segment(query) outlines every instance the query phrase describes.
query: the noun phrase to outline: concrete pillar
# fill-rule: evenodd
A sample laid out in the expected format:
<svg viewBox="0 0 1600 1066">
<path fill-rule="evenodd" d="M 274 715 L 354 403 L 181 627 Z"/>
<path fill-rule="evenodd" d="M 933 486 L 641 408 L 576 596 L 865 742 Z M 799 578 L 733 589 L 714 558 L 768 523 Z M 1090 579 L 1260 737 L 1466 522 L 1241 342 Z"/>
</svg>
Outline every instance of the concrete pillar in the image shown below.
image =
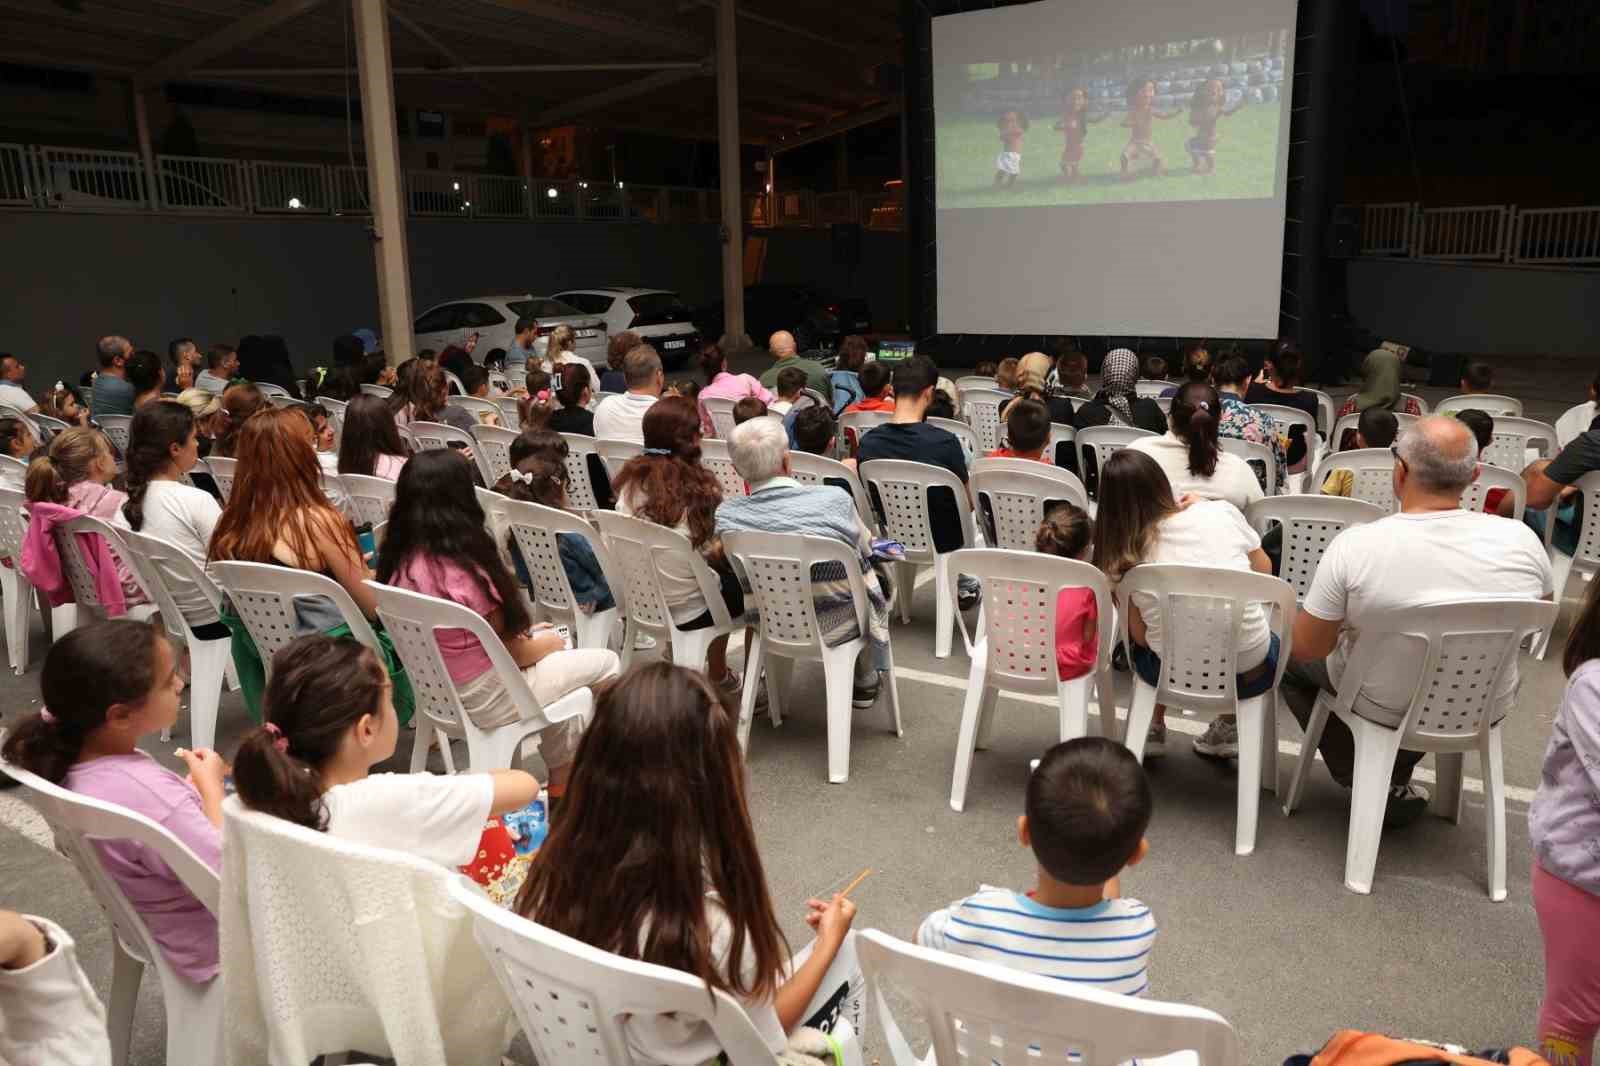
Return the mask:
<svg viewBox="0 0 1600 1066">
<path fill-rule="evenodd" d="M 147 90 L 136 82 L 130 82 L 130 93 L 137 143 L 147 183 L 145 190 L 150 208 L 155 211 L 160 206 L 160 190 L 147 107 Z"/>
<path fill-rule="evenodd" d="M 406 204 L 399 158 L 387 5 L 387 0 L 353 0 L 359 66 L 362 115 L 372 219 L 372 232 L 384 351 L 391 366 L 414 355 L 406 230 Z"/>
<path fill-rule="evenodd" d="M 725 331 L 735 334 L 744 333 L 743 278 L 743 247 L 741 149 L 739 121 L 736 30 L 737 17 L 736 0 L 718 0 L 716 34 L 719 166 L 723 232 L 722 280 Z"/>
</svg>

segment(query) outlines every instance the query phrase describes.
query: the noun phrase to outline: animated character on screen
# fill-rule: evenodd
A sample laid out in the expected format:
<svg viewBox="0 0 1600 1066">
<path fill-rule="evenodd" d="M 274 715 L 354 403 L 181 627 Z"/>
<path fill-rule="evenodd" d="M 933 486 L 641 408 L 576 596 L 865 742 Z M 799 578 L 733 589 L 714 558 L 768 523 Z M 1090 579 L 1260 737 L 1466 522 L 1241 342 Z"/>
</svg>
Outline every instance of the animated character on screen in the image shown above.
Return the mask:
<svg viewBox="0 0 1600 1066">
<path fill-rule="evenodd" d="M 1150 173 L 1158 176 L 1163 173 L 1164 160 L 1153 138 L 1153 120 L 1158 118 L 1165 120 L 1177 117 L 1180 111 L 1161 112 L 1154 109 L 1156 86 L 1154 79 L 1139 78 L 1131 82 L 1127 93 L 1128 113 L 1123 125 L 1131 130 L 1129 142 L 1121 152 L 1121 167 L 1123 180 L 1132 180 L 1135 176 L 1131 171 L 1132 166 L 1145 159 L 1151 160 Z"/>
<path fill-rule="evenodd" d="M 1105 118 L 1105 114 L 1090 116 L 1087 91 L 1082 88 L 1074 88 L 1065 103 L 1060 120 L 1055 123 L 1054 129 L 1064 133 L 1064 147 L 1060 163 L 1061 174 L 1068 182 L 1079 178 L 1079 167 L 1084 155 L 1084 144 L 1088 124 L 1099 122 Z"/>
<path fill-rule="evenodd" d="M 1007 111 L 997 121 L 1002 147 L 996 162 L 995 186 L 1008 185 L 1014 186 L 1020 173 L 1022 134 L 1028 129 L 1028 120 L 1025 114 L 1015 111 Z"/>
<path fill-rule="evenodd" d="M 1195 174 L 1212 173 L 1215 169 L 1215 149 L 1218 139 L 1217 124 L 1220 119 L 1237 113 L 1244 105 L 1243 96 L 1232 109 L 1225 108 L 1226 90 L 1220 79 L 1210 79 L 1195 93 L 1191 103 L 1190 124 L 1195 127 L 1195 135 L 1186 141 L 1186 148 L 1193 160 Z"/>
</svg>

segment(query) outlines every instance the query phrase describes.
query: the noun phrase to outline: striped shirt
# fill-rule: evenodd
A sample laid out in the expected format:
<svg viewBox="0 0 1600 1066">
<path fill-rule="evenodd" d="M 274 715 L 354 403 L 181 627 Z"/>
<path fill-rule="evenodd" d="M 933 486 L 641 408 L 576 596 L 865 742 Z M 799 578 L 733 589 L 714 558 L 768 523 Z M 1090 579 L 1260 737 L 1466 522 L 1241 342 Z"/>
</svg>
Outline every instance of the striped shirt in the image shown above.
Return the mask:
<svg viewBox="0 0 1600 1066">
<path fill-rule="evenodd" d="M 917 934 L 917 942 L 923 946 L 1115 993 L 1138 995 L 1148 994 L 1147 964 L 1158 930 L 1150 908 L 1138 900 L 1125 898 L 1108 900 L 1086 908 L 1063 909 L 1048 907 L 1012 890 L 984 885 L 974 894 L 926 917 Z"/>
</svg>

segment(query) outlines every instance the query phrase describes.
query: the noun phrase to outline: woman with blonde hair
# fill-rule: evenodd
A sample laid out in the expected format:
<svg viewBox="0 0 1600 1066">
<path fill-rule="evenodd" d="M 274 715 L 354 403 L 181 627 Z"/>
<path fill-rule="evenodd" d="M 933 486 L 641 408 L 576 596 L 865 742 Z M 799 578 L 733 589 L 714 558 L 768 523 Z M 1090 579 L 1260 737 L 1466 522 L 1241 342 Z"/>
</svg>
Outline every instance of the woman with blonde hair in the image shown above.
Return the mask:
<svg viewBox="0 0 1600 1066">
<path fill-rule="evenodd" d="M 549 335 L 545 358 L 542 362 L 542 367 L 554 377 L 558 375 L 560 366 L 569 364 L 584 367 L 589 375 L 589 384 L 592 394 L 598 394 L 601 389 L 600 376 L 589 362 L 575 354 L 576 333 L 570 325 L 562 324 L 554 328 Z"/>
<path fill-rule="evenodd" d="M 1049 356 L 1039 352 L 1031 352 L 1017 360 L 1015 372 L 1015 387 L 1018 398 L 1030 398 L 1045 404 L 1049 411 L 1051 422 L 1071 425 L 1073 418 L 1073 405 L 1065 396 L 1055 395 L 1049 387 L 1048 381 L 1053 365 Z M 1005 419 L 1011 405 L 1007 404 L 1000 414 L 1001 420 Z"/>
<path fill-rule="evenodd" d="M 199 439 L 199 454 L 203 458 L 209 455 L 217 439 L 222 435 L 227 421 L 223 402 L 220 396 L 198 388 L 191 388 L 180 392 L 174 400 L 186 406 L 194 416 Z"/>
</svg>

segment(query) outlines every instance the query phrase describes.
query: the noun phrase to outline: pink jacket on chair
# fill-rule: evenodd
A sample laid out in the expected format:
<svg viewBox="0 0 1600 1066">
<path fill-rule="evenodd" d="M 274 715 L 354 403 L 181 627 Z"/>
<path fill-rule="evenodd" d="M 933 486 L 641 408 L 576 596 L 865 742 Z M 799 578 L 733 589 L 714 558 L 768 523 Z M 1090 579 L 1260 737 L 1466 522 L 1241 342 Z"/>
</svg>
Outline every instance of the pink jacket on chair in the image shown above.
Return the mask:
<svg viewBox="0 0 1600 1066">
<path fill-rule="evenodd" d="M 55 540 L 55 527 L 82 516 L 82 512 L 62 505 L 45 502 L 35 502 L 28 505 L 30 519 L 21 550 L 21 570 L 35 588 L 43 592 L 53 607 L 75 601 Z M 104 538 L 96 534 L 80 533 L 77 538 L 84 558 L 93 576 L 100 599 L 108 617 L 117 617 L 126 613 L 127 605 L 114 556 Z"/>
</svg>

